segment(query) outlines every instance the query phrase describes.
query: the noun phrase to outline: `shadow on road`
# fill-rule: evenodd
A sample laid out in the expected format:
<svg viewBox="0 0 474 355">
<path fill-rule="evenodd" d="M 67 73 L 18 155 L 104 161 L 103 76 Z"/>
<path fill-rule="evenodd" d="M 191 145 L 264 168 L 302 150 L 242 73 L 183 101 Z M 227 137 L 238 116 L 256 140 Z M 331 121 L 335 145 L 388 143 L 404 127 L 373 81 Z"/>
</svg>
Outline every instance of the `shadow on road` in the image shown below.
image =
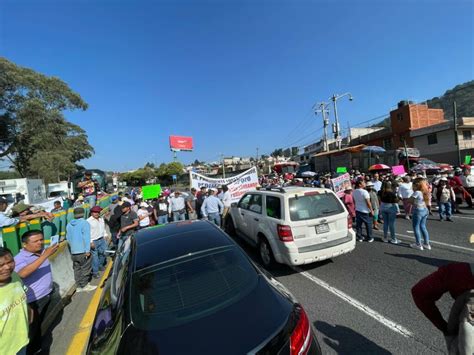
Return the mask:
<svg viewBox="0 0 474 355">
<path fill-rule="evenodd" d="M 384 254 L 395 257 L 400 258 L 404 258 L 418 261 L 421 263 L 437 267 L 439 267 L 448 264 L 456 262 L 454 261 L 445 259 L 433 258 L 420 255 L 412 254 L 394 254 L 385 252 Z"/>
<path fill-rule="evenodd" d="M 323 341 L 338 354 L 391 354 L 390 352 L 353 330 L 347 327 L 339 325 L 332 325 L 322 321 L 317 321 L 313 323 L 316 328 L 324 337 Z"/>
</svg>

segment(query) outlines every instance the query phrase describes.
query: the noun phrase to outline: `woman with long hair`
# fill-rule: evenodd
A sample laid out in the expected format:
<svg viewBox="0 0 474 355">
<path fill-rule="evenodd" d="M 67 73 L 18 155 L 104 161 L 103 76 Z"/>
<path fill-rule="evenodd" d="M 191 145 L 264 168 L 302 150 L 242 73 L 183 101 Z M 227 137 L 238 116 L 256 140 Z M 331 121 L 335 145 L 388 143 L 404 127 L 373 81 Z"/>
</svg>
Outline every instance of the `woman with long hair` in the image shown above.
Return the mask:
<svg viewBox="0 0 474 355">
<path fill-rule="evenodd" d="M 383 237 L 383 242 L 388 242 L 388 233 L 389 229 L 391 238 L 390 242 L 393 244 L 398 244 L 399 242 L 396 237 L 395 230 L 395 222 L 398 210 L 398 198 L 396 193 L 394 192 L 392 184 L 389 180 L 383 183 L 382 188 L 380 193 L 381 207 L 380 207 L 384 222 L 383 229 L 384 236 Z"/>
<path fill-rule="evenodd" d="M 426 249 L 431 250 L 429 239 L 429 234 L 426 225 L 427 218 L 429 214 L 428 206 L 430 205 L 430 195 L 428 183 L 424 178 L 416 178 L 413 182 L 413 190 L 414 192 L 410 198 L 410 202 L 413 206 L 413 214 L 412 223 L 415 236 L 417 242 L 410 245 L 412 248 L 420 250 Z M 423 236 L 423 245 L 421 239 Z"/>
</svg>

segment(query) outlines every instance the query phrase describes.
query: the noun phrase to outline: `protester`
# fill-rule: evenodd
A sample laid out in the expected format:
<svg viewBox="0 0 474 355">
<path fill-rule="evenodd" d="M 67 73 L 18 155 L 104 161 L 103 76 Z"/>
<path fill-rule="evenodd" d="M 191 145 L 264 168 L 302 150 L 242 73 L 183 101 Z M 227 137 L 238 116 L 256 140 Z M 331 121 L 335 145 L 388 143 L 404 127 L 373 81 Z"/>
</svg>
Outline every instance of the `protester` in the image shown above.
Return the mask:
<svg viewBox="0 0 474 355">
<path fill-rule="evenodd" d="M 168 204 L 165 199 L 164 195 L 160 195 L 157 202 L 155 203 L 154 208 L 154 215 L 156 220 L 159 225 L 166 224 L 168 223 Z"/>
<path fill-rule="evenodd" d="M 435 195 L 437 201 L 439 216 L 439 220 L 442 221 L 444 217 L 448 221 L 453 222 L 451 215 L 452 215 L 451 210 L 451 202 L 455 199 L 455 195 L 453 189 L 449 186 L 447 178 L 441 178 L 437 186 L 434 190 L 433 194 Z"/>
<path fill-rule="evenodd" d="M 105 221 L 100 215 L 102 208 L 98 206 L 94 206 L 90 211 L 91 215 L 87 220 L 90 226 L 91 252 L 91 257 L 92 277 L 96 278 L 100 278 L 99 272 L 105 270 L 106 258 L 105 252 L 107 248 L 107 243 L 105 239 L 106 235 L 105 226 Z"/>
<path fill-rule="evenodd" d="M 344 196 L 343 194 L 342 200 L 348 211 L 349 215 L 352 220 L 354 220 L 356 216 L 355 205 L 355 203 L 352 194 L 352 188 L 351 186 L 347 186 L 344 191 Z"/>
<path fill-rule="evenodd" d="M 124 203 L 117 198 L 112 200 L 113 201 L 109 208 L 109 217 L 107 221 L 111 235 L 112 241 L 115 248 L 118 248 L 119 239 L 118 235 L 120 231 L 120 223 L 122 212 L 121 205 Z"/>
<path fill-rule="evenodd" d="M 139 220 L 138 216 L 135 212 L 131 210 L 131 204 L 127 201 L 121 205 L 122 214 L 120 218 L 120 239 L 119 243 L 118 248 L 120 248 L 121 244 L 129 237 L 134 234 L 136 230 L 139 225 Z"/>
<path fill-rule="evenodd" d="M 417 242 L 409 245 L 413 248 L 420 250 L 426 249 L 430 250 L 431 246 L 429 240 L 429 234 L 426 225 L 427 218 L 429 213 L 430 195 L 426 180 L 420 177 L 413 180 L 413 188 L 414 192 L 410 198 L 410 202 L 413 206 L 413 219 L 412 223 L 416 241 Z M 423 237 L 424 242 L 422 245 L 421 239 Z"/>
<path fill-rule="evenodd" d="M 29 313 L 26 294 L 27 288 L 23 283 L 18 275 L 14 272 L 15 266 L 15 262 L 12 254 L 10 250 L 0 246 L 0 346 L 1 354 L 10 355 L 26 355 L 26 347 L 29 341 Z"/>
<path fill-rule="evenodd" d="M 82 193 L 84 197 L 85 203 L 88 203 L 90 208 L 94 207 L 96 205 L 97 195 L 100 188 L 99 184 L 96 180 L 92 178 L 92 171 L 86 171 L 82 180 L 77 184 L 78 188 L 82 189 Z"/>
<path fill-rule="evenodd" d="M 441 331 L 445 337 L 448 354 L 474 354 L 474 264 L 464 263 L 452 263 L 440 267 L 437 271 L 418 282 L 411 290 L 414 301 L 416 305 L 430 321 L 433 325 Z M 448 321 L 444 319 L 436 303 L 444 294 L 449 294 L 455 301 L 452 307 Z"/>
<path fill-rule="evenodd" d="M 374 187 L 373 183 L 369 181 L 366 185 L 366 189 L 369 193 L 371 205 L 373 210 L 373 229 L 378 230 L 379 230 L 378 224 L 379 212 L 379 201 L 377 193 L 374 189 Z"/>
<path fill-rule="evenodd" d="M 220 216 L 223 212 L 224 206 L 222 202 L 216 197 L 217 189 L 210 189 L 210 195 L 205 199 L 201 209 L 202 216 L 210 221 L 215 223 L 216 225 L 221 226 L 221 218 Z"/>
<path fill-rule="evenodd" d="M 196 204 L 197 200 L 196 193 L 197 195 L 196 190 L 195 188 L 191 188 L 190 192 L 186 199 L 186 203 L 188 211 L 188 218 L 191 220 L 196 220 L 197 218 Z"/>
<path fill-rule="evenodd" d="M 379 174 L 377 173 L 375 173 L 372 180 L 373 188 L 373 189 L 377 194 L 381 189 L 382 185 L 382 181 L 380 181 Z"/>
<path fill-rule="evenodd" d="M 1 197 L 0 198 L 0 228 L 17 225 L 21 220 L 21 218 L 11 218 L 7 216 L 6 216 L 5 212 L 8 206 L 8 202 L 5 198 Z"/>
<path fill-rule="evenodd" d="M 223 191 L 222 198 L 221 200 L 224 206 L 223 212 L 222 215 L 222 224 L 224 224 L 226 217 L 231 207 L 232 199 L 232 198 L 231 194 L 227 185 L 223 185 L 222 188 Z"/>
<path fill-rule="evenodd" d="M 399 185 L 399 195 L 402 200 L 405 214 L 405 219 L 409 220 L 412 212 L 412 205 L 409 200 L 409 199 L 413 193 L 412 185 L 411 180 L 409 176 L 404 176 L 402 179 L 403 182 Z"/>
<path fill-rule="evenodd" d="M 388 242 L 388 233 L 389 229 L 391 238 L 390 241 L 393 244 L 399 244 L 395 231 L 395 223 L 398 210 L 398 198 L 396 194 L 393 190 L 393 185 L 389 182 L 385 182 L 382 186 L 380 195 L 381 203 L 381 207 L 380 207 L 384 222 L 383 229 L 383 241 Z"/>
<path fill-rule="evenodd" d="M 197 197 L 196 202 L 196 209 L 198 216 L 199 219 L 203 218 L 202 214 L 201 213 L 201 208 L 204 201 L 207 197 L 207 188 L 204 186 L 202 186 L 196 196 Z"/>
<path fill-rule="evenodd" d="M 181 195 L 180 191 L 176 190 L 174 193 L 174 196 L 169 199 L 169 214 L 173 219 L 173 221 L 182 221 L 186 219 L 186 206 L 184 197 Z"/>
<path fill-rule="evenodd" d="M 463 175 L 461 176 L 460 176 L 462 183 L 463 186 L 466 191 L 467 194 L 471 197 L 467 199 L 468 204 L 472 209 L 473 205 L 472 200 L 474 197 L 474 175 L 471 170 L 473 168 L 469 168 L 465 167 L 463 171 Z"/>
<path fill-rule="evenodd" d="M 362 180 L 357 181 L 355 186 L 356 188 L 353 194 L 355 204 L 356 214 L 356 232 L 358 241 L 362 242 L 364 239 L 362 233 L 362 225 L 365 225 L 367 232 L 367 242 L 373 242 L 374 240 L 372 236 L 372 217 L 374 212 L 370 200 L 370 196 L 367 190 L 365 190 L 365 182 Z"/>
<path fill-rule="evenodd" d="M 28 205 L 22 202 L 12 207 L 12 217 L 19 217 L 21 222 L 39 218 L 44 218 L 51 221 L 55 217 L 52 213 L 44 211 L 42 209 L 32 205 Z"/>
<path fill-rule="evenodd" d="M 70 249 L 73 264 L 74 276 L 77 285 L 76 292 L 85 292 L 95 290 L 96 286 L 89 285 L 91 274 L 91 232 L 89 223 L 84 218 L 85 210 L 80 207 L 74 208 L 74 219 L 67 224 L 66 229 L 66 236 Z"/>
<path fill-rule="evenodd" d="M 146 228 L 150 226 L 150 218 L 151 214 L 148 210 L 149 205 L 145 202 L 141 202 L 139 210 L 138 209 L 137 214 L 139 221 L 139 228 L 141 229 Z"/>
<path fill-rule="evenodd" d="M 31 230 L 24 233 L 21 238 L 23 248 L 20 251 L 14 258 L 15 262 L 15 271 L 21 278 L 24 284 L 27 288 L 27 302 L 33 314 L 32 321 L 29 326 L 29 337 L 30 341 L 27 347 L 27 354 L 35 354 L 41 350 L 41 326 L 49 306 L 53 289 L 53 282 L 51 268 L 48 258 L 58 250 L 59 244 L 53 245 L 44 250 L 44 236 L 40 230 Z"/>
<path fill-rule="evenodd" d="M 64 209 L 63 209 L 61 201 L 55 201 L 54 204 L 54 208 L 49 212 L 54 213 L 58 213 L 64 211 Z"/>
<path fill-rule="evenodd" d="M 81 195 L 79 195 L 75 202 L 74 201 L 73 207 L 78 207 L 83 205 L 84 203 L 84 197 Z"/>
</svg>

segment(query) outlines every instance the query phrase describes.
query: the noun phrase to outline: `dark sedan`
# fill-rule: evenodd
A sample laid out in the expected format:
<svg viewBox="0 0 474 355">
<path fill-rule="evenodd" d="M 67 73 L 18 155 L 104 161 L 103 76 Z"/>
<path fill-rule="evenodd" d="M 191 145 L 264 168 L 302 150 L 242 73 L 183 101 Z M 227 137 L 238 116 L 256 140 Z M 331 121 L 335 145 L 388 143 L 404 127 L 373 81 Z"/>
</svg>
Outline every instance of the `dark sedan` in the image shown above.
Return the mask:
<svg viewBox="0 0 474 355">
<path fill-rule="evenodd" d="M 281 284 L 255 265 L 232 239 L 213 224 L 203 221 L 186 221 L 142 230 L 125 242 L 116 255 L 112 272 L 107 280 L 89 341 L 88 350 L 89 354 L 238 354 L 319 354 L 320 350 L 311 324 L 304 310 Z"/>
</svg>

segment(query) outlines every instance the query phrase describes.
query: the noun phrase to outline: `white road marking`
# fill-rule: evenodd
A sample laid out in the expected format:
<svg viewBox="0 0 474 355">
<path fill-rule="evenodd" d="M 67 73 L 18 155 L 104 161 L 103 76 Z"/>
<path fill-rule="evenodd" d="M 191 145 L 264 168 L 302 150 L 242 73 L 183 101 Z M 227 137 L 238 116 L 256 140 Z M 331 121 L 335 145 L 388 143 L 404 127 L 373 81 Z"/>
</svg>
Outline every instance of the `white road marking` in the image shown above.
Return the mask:
<svg viewBox="0 0 474 355">
<path fill-rule="evenodd" d="M 406 328 L 385 317 L 376 311 L 372 309 L 368 306 L 362 303 L 343 292 L 336 288 L 329 285 L 329 284 L 322 280 L 309 273 L 304 271 L 298 267 L 292 267 L 296 272 L 310 280 L 314 283 L 325 289 L 348 303 L 393 331 L 403 336 L 408 338 L 412 338 L 418 340 L 412 332 Z"/>
<path fill-rule="evenodd" d="M 430 244 L 436 244 L 452 248 L 463 250 L 467 251 L 474 252 L 474 248 L 471 248 L 454 245 L 449 244 L 432 240 L 430 240 Z M 397 236 L 408 239 L 415 240 L 415 237 L 407 235 L 396 233 Z"/>
<path fill-rule="evenodd" d="M 459 218 L 470 219 L 470 220 L 474 219 L 474 217 L 462 216 L 457 215 L 453 215 L 451 216 L 455 218 Z"/>
<path fill-rule="evenodd" d="M 412 233 L 413 235 L 414 231 L 412 231 L 408 230 L 407 233 Z"/>
</svg>

